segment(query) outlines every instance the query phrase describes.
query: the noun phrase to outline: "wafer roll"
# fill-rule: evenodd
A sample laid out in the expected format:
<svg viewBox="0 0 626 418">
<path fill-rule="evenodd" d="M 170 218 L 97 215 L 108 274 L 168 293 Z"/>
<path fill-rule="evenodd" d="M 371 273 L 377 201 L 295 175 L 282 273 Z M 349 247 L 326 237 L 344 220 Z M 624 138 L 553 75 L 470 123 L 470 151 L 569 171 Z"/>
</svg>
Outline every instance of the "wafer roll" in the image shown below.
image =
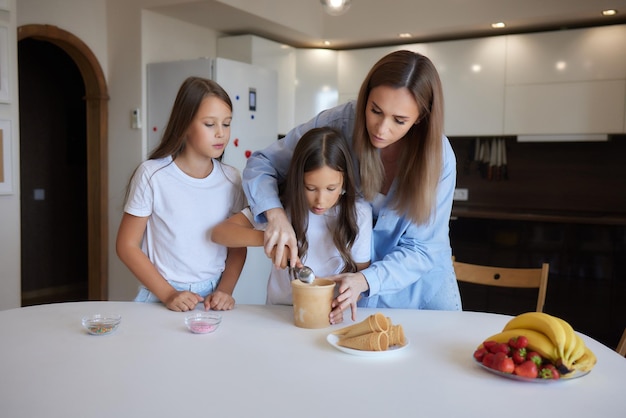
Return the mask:
<svg viewBox="0 0 626 418">
<path fill-rule="evenodd" d="M 339 339 L 337 343 L 338 345 L 354 349 L 368 351 L 386 351 L 389 345 L 389 339 L 387 333 L 383 331 L 379 332 L 372 332 L 354 337 L 346 338 L 344 337 Z"/>
<path fill-rule="evenodd" d="M 406 338 L 402 326 L 398 324 L 399 325 L 391 325 L 388 332 L 389 336 L 389 346 L 396 346 L 394 345 L 404 346 L 406 343 Z"/>
<path fill-rule="evenodd" d="M 389 328 L 389 324 L 386 317 L 382 313 L 377 313 L 370 316 L 364 320 L 358 323 L 338 330 L 332 333 L 334 334 L 342 336 L 346 338 L 354 337 L 366 334 L 372 332 L 376 332 L 387 331 Z"/>
</svg>

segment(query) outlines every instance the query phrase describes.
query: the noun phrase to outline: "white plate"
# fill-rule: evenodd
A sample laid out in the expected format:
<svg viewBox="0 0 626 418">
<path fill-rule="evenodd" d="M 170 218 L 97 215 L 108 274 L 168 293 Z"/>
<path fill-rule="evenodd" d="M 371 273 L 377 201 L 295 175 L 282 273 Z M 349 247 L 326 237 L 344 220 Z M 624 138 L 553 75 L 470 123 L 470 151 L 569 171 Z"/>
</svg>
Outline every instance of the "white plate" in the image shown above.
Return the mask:
<svg viewBox="0 0 626 418">
<path fill-rule="evenodd" d="M 533 383 L 553 383 L 572 380 L 587 375 L 590 371 L 590 370 L 582 372 L 574 371 L 569 374 L 565 377 L 561 376 L 561 379 L 550 379 L 532 378 L 524 377 L 508 373 L 501 372 L 497 370 L 488 367 L 479 362 L 475 359 L 473 359 L 480 367 L 494 374 L 507 378 L 514 380 L 523 381 Z"/>
<path fill-rule="evenodd" d="M 339 341 L 339 336 L 331 333 L 327 335 L 327 340 L 330 345 L 343 352 L 353 355 L 357 356 L 372 357 L 385 357 L 394 355 L 401 351 L 405 349 L 409 346 L 409 341 L 407 338 L 405 346 L 393 346 L 389 347 L 386 351 L 370 351 L 353 349 L 341 346 L 336 343 Z"/>
</svg>

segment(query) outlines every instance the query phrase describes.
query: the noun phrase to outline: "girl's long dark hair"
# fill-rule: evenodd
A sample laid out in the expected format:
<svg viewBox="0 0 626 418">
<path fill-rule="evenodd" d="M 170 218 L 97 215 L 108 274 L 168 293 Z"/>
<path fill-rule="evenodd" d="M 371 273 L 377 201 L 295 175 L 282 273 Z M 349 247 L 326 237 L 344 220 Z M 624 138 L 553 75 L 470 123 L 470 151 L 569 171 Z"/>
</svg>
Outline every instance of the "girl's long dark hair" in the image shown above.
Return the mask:
<svg viewBox="0 0 626 418">
<path fill-rule="evenodd" d="M 356 197 L 353 163 L 346 140 L 340 132 L 332 128 L 326 127 L 312 129 L 305 133 L 296 145 L 287 176 L 281 193 L 284 206 L 289 214 L 298 241 L 299 257 L 302 258 L 306 255 L 308 248 L 306 233 L 308 226 L 309 206 L 305 195 L 304 184 L 304 174 L 326 166 L 343 174 L 343 187 L 345 191 L 338 200 L 339 212 L 338 219 L 331 232 L 333 236 L 333 241 L 343 260 L 345 266 L 342 272 L 356 272 L 356 264 L 351 255 L 351 250 L 358 234 L 357 217 L 355 201 Z"/>
</svg>

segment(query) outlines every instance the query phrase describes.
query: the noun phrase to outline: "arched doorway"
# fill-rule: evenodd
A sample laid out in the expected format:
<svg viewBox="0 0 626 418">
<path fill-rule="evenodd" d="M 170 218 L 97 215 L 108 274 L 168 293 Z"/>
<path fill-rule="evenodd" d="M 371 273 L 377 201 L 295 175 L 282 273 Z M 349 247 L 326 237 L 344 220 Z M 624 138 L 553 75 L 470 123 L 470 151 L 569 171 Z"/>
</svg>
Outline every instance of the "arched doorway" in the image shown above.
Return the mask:
<svg viewBox="0 0 626 418">
<path fill-rule="evenodd" d="M 18 28 L 18 42 L 27 39 L 47 42 L 63 50 L 75 64 L 84 82 L 84 100 L 86 147 L 86 196 L 87 252 L 88 300 L 106 300 L 108 296 L 108 189 L 107 125 L 108 121 L 108 92 L 103 72 L 94 54 L 82 41 L 70 33 L 51 25 L 25 25 Z"/>
</svg>

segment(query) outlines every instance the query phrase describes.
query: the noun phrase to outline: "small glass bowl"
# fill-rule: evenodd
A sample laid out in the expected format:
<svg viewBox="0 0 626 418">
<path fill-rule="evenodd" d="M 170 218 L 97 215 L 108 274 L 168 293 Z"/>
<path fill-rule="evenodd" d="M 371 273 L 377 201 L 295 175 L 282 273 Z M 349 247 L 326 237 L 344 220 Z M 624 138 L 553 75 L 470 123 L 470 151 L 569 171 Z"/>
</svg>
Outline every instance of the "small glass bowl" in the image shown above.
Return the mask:
<svg viewBox="0 0 626 418">
<path fill-rule="evenodd" d="M 96 335 L 102 335 L 109 334 L 116 330 L 121 322 L 121 316 L 113 314 L 96 314 L 92 315 L 89 315 L 82 318 L 82 324 L 89 334 Z"/>
<path fill-rule="evenodd" d="M 191 314 L 190 314 L 185 317 L 185 323 L 189 331 L 193 333 L 200 334 L 205 334 L 214 332 L 219 326 L 223 317 L 219 314 L 211 312 L 196 312 Z"/>
</svg>

